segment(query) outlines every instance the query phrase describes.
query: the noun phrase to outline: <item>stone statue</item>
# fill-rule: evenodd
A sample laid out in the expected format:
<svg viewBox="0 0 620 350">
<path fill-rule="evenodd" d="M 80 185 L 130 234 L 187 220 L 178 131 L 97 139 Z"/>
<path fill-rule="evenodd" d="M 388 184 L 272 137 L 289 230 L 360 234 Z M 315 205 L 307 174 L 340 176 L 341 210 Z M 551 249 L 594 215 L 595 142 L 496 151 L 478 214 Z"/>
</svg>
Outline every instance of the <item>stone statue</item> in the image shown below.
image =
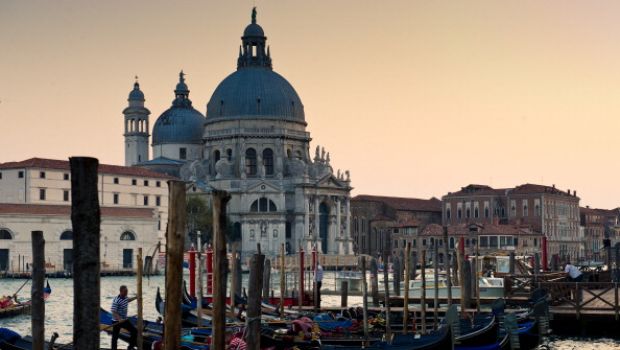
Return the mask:
<svg viewBox="0 0 620 350">
<path fill-rule="evenodd" d="M 327 152 L 326 161 L 327 165 L 331 164 L 330 163 L 330 154 L 331 153 Z"/>
<path fill-rule="evenodd" d="M 322 147 L 321 150 L 321 161 L 324 161 L 325 159 L 325 152 L 326 154 L 324 147 Z"/>
<path fill-rule="evenodd" d="M 338 169 L 337 174 L 337 179 L 341 180 L 341 173 L 340 169 Z"/>
<path fill-rule="evenodd" d="M 320 146 L 317 145 L 315 153 L 315 157 L 314 159 L 315 161 L 319 161 L 320 159 Z"/>
<path fill-rule="evenodd" d="M 252 24 L 256 24 L 256 20 L 257 12 L 256 7 L 253 7 L 252 11 L 251 20 Z"/>
<path fill-rule="evenodd" d="M 349 170 L 346 170 L 345 173 L 346 177 L 346 181 L 350 181 L 350 174 Z"/>
</svg>

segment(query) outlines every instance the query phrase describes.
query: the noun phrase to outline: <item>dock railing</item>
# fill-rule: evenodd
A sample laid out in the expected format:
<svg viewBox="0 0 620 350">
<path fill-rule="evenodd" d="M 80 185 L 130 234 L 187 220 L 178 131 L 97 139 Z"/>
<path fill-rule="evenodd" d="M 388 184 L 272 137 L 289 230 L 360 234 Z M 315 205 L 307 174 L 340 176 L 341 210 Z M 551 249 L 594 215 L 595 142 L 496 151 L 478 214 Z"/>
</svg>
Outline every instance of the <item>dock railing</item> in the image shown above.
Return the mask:
<svg viewBox="0 0 620 350">
<path fill-rule="evenodd" d="M 548 292 L 553 305 L 552 308 L 557 311 L 575 312 L 578 319 L 583 314 L 593 314 L 608 315 L 613 314 L 616 320 L 620 319 L 619 288 L 619 283 L 615 282 L 538 282 L 536 286 L 543 289 Z"/>
</svg>

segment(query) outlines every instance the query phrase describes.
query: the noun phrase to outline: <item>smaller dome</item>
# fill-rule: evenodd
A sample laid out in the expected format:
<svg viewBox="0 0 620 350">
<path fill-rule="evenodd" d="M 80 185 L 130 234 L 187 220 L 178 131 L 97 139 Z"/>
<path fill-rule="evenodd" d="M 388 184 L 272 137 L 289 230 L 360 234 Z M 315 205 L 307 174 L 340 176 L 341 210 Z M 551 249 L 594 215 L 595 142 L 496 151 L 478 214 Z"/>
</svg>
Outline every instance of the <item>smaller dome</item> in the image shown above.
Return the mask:
<svg viewBox="0 0 620 350">
<path fill-rule="evenodd" d="M 145 100 L 144 95 L 144 93 L 140 90 L 138 81 L 137 83 L 135 81 L 133 90 L 129 93 L 128 101 L 143 101 Z"/>
<path fill-rule="evenodd" d="M 264 32 L 261 26 L 255 23 L 250 23 L 245 29 L 243 35 L 245 37 L 265 37 Z"/>
<path fill-rule="evenodd" d="M 153 129 L 153 144 L 177 143 L 182 144 L 197 144 L 202 142 L 205 118 L 201 113 L 190 106 L 186 107 L 174 106 L 167 110 L 157 119 Z"/>
</svg>

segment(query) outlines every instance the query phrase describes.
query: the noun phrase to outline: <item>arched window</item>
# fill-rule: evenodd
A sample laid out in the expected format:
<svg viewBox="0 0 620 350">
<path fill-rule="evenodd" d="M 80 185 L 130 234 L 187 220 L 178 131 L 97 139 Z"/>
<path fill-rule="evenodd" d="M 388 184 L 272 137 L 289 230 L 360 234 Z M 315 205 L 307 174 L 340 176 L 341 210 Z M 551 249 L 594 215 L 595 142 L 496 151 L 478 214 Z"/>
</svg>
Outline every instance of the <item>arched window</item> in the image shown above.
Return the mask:
<svg viewBox="0 0 620 350">
<path fill-rule="evenodd" d="M 126 231 L 121 234 L 120 239 L 122 241 L 132 241 L 136 240 L 135 234 L 133 232 L 129 231 Z"/>
<path fill-rule="evenodd" d="M 287 158 L 289 158 L 290 159 L 292 155 L 291 154 L 291 150 L 289 149 L 287 149 Z"/>
<path fill-rule="evenodd" d="M 446 210 L 446 215 L 447 219 L 450 219 L 451 217 L 451 210 L 452 209 L 448 208 Z"/>
<path fill-rule="evenodd" d="M 247 175 L 250 176 L 255 176 L 257 173 L 257 155 L 256 151 L 252 148 L 248 148 L 245 153 L 245 170 Z"/>
<path fill-rule="evenodd" d="M 485 218 L 489 218 L 489 213 L 490 215 L 489 208 L 487 207 L 485 207 L 484 212 Z"/>
<path fill-rule="evenodd" d="M 470 208 L 466 208 L 466 218 L 470 218 L 471 215 Z"/>
<path fill-rule="evenodd" d="M 474 210 L 474 217 L 477 218 L 479 217 L 479 211 L 478 207 L 475 207 Z"/>
<path fill-rule="evenodd" d="M 265 175 L 273 175 L 274 173 L 274 162 L 273 153 L 272 149 L 268 148 L 267 148 L 263 150 L 263 155 L 262 153 L 263 159 L 263 164 L 265 168 Z"/>
<path fill-rule="evenodd" d="M 449 242 L 449 247 L 450 249 L 454 249 L 455 245 L 455 241 L 454 237 L 450 237 Z"/>
<path fill-rule="evenodd" d="M 213 165 L 214 164 L 215 164 L 221 159 L 221 155 L 219 150 L 215 150 L 214 153 L 214 157 L 213 155 L 214 161 Z"/>
<path fill-rule="evenodd" d="M 232 149 L 227 149 L 226 151 L 227 157 L 227 159 L 230 163 L 232 160 Z"/>
<path fill-rule="evenodd" d="M 460 219 L 462 218 L 462 209 L 458 208 L 457 211 L 457 218 Z"/>
<path fill-rule="evenodd" d="M 296 150 L 296 157 L 298 160 L 302 160 L 302 152 L 298 150 L 297 152 Z"/>
<path fill-rule="evenodd" d="M 60 240 L 73 240 L 73 232 L 71 230 L 67 230 L 63 232 L 62 233 L 60 236 Z"/>
<path fill-rule="evenodd" d="M 0 240 L 10 240 L 13 238 L 11 232 L 5 229 L 0 229 Z"/>
<path fill-rule="evenodd" d="M 252 212 L 273 212 L 277 211 L 277 208 L 275 204 L 272 200 L 271 200 L 264 197 L 254 201 L 251 205 L 250 210 Z"/>
</svg>

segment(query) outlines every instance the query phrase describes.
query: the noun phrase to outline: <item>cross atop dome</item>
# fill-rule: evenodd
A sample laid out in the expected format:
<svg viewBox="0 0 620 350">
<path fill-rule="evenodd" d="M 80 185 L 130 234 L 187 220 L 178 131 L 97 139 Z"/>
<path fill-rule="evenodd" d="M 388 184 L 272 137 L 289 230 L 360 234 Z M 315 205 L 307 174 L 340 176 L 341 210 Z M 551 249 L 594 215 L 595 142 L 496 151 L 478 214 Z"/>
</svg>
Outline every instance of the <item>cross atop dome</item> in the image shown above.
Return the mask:
<svg viewBox="0 0 620 350">
<path fill-rule="evenodd" d="M 256 7 L 252 8 L 251 22 L 245 29 L 242 38 L 242 45 L 240 49 L 238 60 L 238 69 L 249 67 L 260 67 L 272 69 L 270 53 L 268 47 L 266 47 L 266 39 L 262 27 L 256 23 L 256 16 L 257 14 Z"/>
</svg>

